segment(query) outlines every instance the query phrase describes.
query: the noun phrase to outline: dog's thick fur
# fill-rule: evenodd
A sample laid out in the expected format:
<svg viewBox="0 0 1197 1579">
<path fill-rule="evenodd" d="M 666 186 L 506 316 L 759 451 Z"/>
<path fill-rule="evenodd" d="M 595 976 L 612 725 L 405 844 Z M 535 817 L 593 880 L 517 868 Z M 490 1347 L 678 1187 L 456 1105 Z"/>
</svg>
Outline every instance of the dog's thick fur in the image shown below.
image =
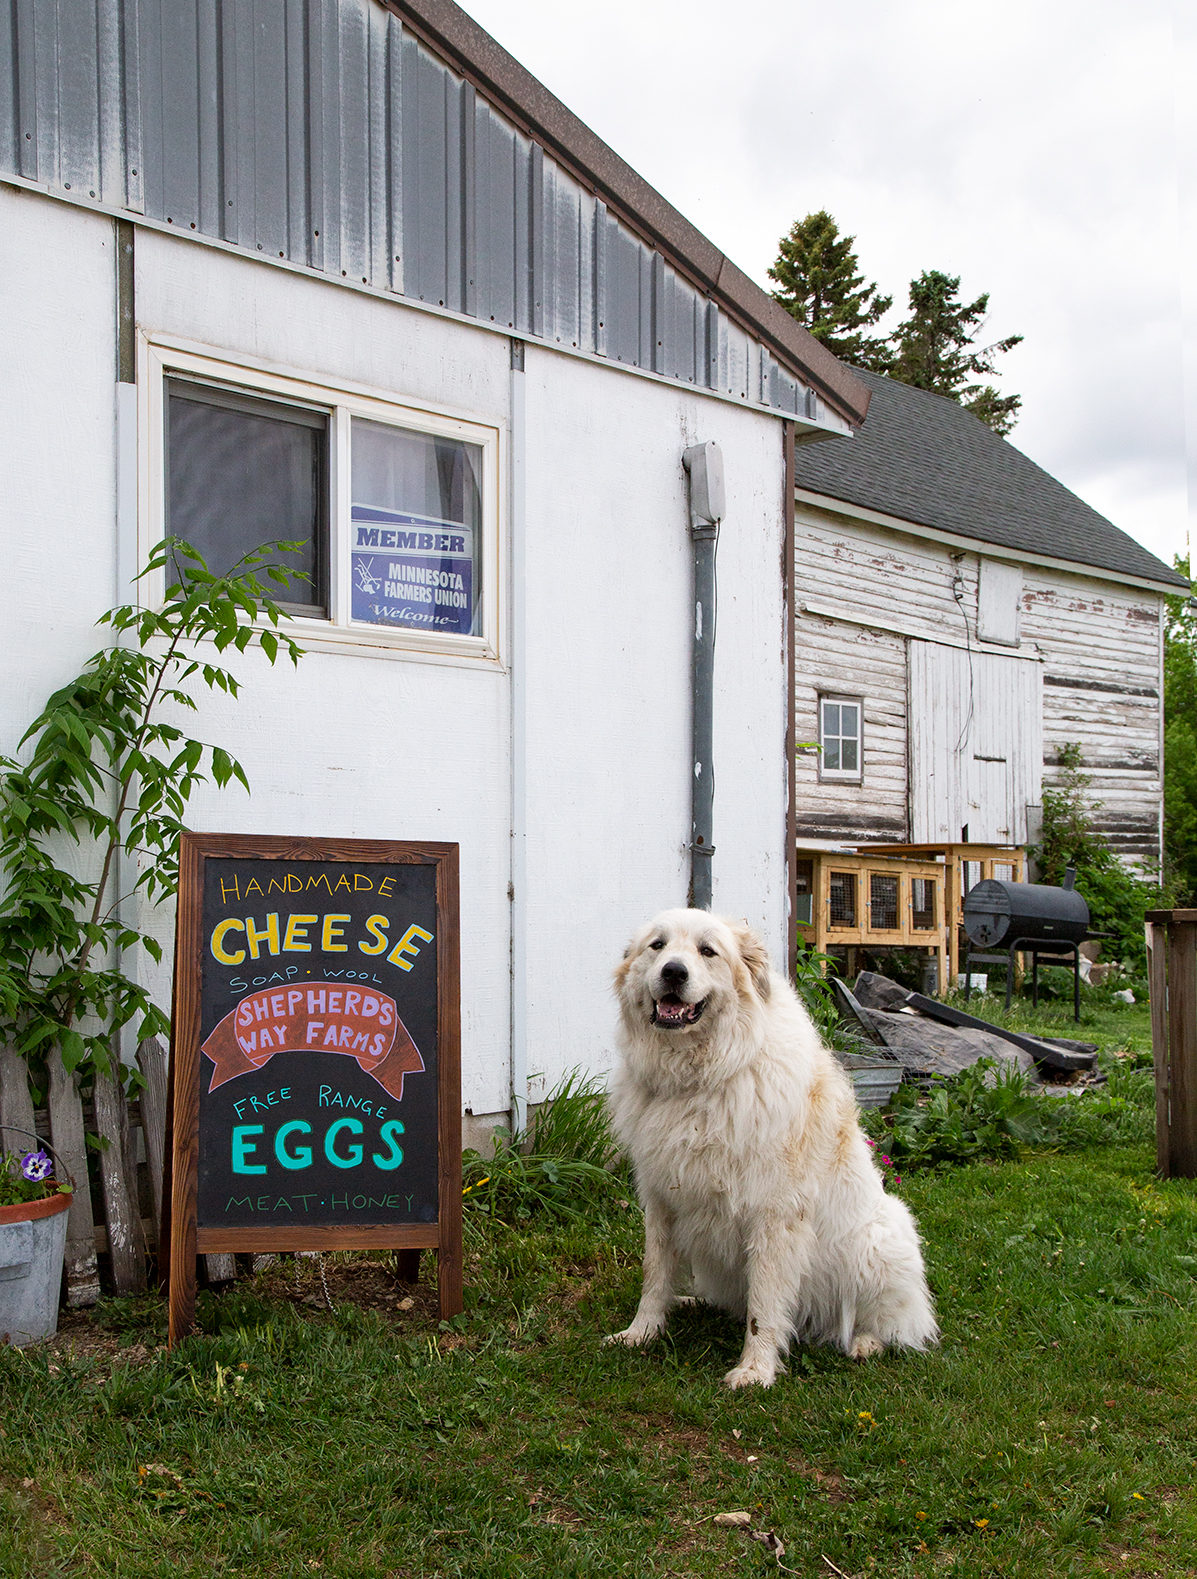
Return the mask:
<svg viewBox="0 0 1197 1579">
<path fill-rule="evenodd" d="M 763 944 L 748 928 L 690 909 L 661 913 L 635 937 L 616 971 L 622 1062 L 612 1084 L 611 1109 L 615 1133 L 630 1155 L 645 1216 L 644 1278 L 640 1304 L 630 1325 L 607 1341 L 643 1345 L 661 1331 L 689 1272 L 692 1294 L 747 1321 L 743 1354 L 724 1380 L 730 1387 L 773 1383 L 792 1337 L 835 1344 L 859 1360 L 891 1344 L 921 1349 L 938 1336 L 914 1220 L 904 1203 L 886 1192 L 858 1121 L 851 1085 L 790 985 L 771 969 Z"/>
</svg>

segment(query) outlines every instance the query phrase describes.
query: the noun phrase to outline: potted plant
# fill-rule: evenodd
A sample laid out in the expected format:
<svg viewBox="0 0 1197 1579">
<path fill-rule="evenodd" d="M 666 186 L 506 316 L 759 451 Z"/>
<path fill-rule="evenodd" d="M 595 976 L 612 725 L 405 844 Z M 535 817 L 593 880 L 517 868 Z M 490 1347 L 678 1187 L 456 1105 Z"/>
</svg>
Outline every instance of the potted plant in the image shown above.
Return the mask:
<svg viewBox="0 0 1197 1579">
<path fill-rule="evenodd" d="M 0 1341 L 17 1347 L 53 1334 L 56 1328 L 68 1212 L 72 1200 L 73 1180 L 55 1178 L 55 1166 L 51 1151 L 40 1142 L 30 1151 L 0 1155 Z"/>
</svg>

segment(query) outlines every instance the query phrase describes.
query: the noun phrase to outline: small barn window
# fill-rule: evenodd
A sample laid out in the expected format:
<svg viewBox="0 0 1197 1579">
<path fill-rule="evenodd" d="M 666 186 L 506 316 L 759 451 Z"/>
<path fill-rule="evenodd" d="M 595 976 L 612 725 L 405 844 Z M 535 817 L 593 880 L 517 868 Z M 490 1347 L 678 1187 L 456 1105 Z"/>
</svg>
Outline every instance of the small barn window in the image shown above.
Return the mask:
<svg viewBox="0 0 1197 1579">
<path fill-rule="evenodd" d="M 833 696 L 822 696 L 820 700 L 820 776 L 825 779 L 859 781 L 862 776 L 862 705 L 859 700 Z"/>
<path fill-rule="evenodd" d="M 982 557 L 979 568 L 977 634 L 980 639 L 1013 647 L 1019 646 L 1019 619 L 1023 580 L 1023 567 Z"/>
</svg>

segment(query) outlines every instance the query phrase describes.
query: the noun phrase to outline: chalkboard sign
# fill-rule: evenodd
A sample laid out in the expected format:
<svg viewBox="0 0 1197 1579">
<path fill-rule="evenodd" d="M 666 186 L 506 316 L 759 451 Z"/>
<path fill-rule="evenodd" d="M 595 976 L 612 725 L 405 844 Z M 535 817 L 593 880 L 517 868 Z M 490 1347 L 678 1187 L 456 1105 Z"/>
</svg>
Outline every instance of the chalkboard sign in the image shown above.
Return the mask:
<svg viewBox="0 0 1197 1579">
<path fill-rule="evenodd" d="M 442 1317 L 461 1309 L 461 1186 L 457 846 L 453 845 L 185 833 L 181 843 L 170 1098 L 168 1273 L 172 1343 L 192 1326 L 196 1254 L 358 1248 L 437 1249 Z"/>
</svg>

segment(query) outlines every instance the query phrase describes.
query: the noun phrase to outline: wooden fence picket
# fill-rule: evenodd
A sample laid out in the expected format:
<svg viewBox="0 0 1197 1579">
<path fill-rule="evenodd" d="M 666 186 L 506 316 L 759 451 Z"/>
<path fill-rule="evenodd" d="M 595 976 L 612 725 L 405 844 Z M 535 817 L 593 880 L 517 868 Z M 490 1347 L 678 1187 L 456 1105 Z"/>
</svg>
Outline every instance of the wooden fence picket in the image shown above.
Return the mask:
<svg viewBox="0 0 1197 1579">
<path fill-rule="evenodd" d="M 75 1180 L 76 1187 L 68 1217 L 65 1259 L 66 1303 L 73 1307 L 94 1304 L 101 1297 L 95 1243 L 95 1223 L 90 1192 L 82 1103 L 74 1077 L 65 1072 L 60 1053 L 54 1051 L 48 1060 L 49 1083 L 48 1102 L 52 1144 Z"/>
<path fill-rule="evenodd" d="M 139 1095 L 141 1123 L 151 1190 L 152 1213 L 156 1242 L 161 1235 L 166 1121 L 168 1090 L 167 1055 L 157 1038 L 150 1038 L 138 1044 L 137 1061 L 144 1083 Z"/>
<path fill-rule="evenodd" d="M 1157 1160 L 1163 1177 L 1197 1178 L 1197 909 L 1149 911 L 1146 917 L 1152 1002 L 1152 1028 L 1157 1100 Z"/>
<path fill-rule="evenodd" d="M 33 1102 L 29 1088 L 25 1061 L 10 1047 L 0 1045 L 0 1153 L 24 1152 L 32 1149 L 33 1143 L 29 1137 L 35 1130 Z"/>
<path fill-rule="evenodd" d="M 137 1058 L 145 1083 L 139 1099 L 145 1148 L 154 1205 L 154 1225 L 159 1244 L 163 1224 L 162 1203 L 168 1086 L 168 1062 L 166 1053 L 155 1037 L 139 1044 Z M 237 1275 L 235 1255 L 230 1254 L 214 1254 L 204 1257 L 207 1278 L 210 1283 L 232 1281 Z"/>
<path fill-rule="evenodd" d="M 127 1099 L 120 1081 L 96 1071 L 93 1088 L 96 1128 L 106 1145 L 98 1155 L 113 1284 L 118 1293 L 140 1292 L 146 1288 L 146 1246 L 138 1202 L 135 1165 L 132 1153 Z"/>
</svg>

